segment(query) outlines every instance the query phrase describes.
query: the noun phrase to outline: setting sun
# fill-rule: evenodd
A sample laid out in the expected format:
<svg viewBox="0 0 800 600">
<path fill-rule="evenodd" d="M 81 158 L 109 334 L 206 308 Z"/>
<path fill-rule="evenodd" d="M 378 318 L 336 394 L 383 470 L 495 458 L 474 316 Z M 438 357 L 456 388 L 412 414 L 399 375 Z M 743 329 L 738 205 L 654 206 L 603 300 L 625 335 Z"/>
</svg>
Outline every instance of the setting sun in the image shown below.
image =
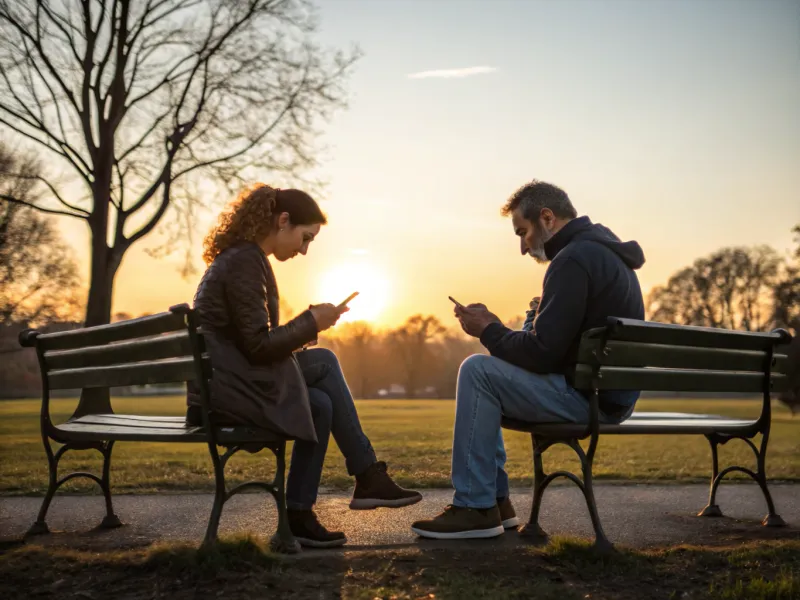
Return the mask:
<svg viewBox="0 0 800 600">
<path fill-rule="evenodd" d="M 323 277 L 320 284 L 319 295 L 322 301 L 338 304 L 348 297 L 352 293 L 356 291 L 360 293 L 349 303 L 350 311 L 343 315 L 340 322 L 363 321 L 377 321 L 386 306 L 389 293 L 389 284 L 387 278 L 372 264 L 364 258 L 355 262 L 346 263 L 331 270 Z"/>
</svg>

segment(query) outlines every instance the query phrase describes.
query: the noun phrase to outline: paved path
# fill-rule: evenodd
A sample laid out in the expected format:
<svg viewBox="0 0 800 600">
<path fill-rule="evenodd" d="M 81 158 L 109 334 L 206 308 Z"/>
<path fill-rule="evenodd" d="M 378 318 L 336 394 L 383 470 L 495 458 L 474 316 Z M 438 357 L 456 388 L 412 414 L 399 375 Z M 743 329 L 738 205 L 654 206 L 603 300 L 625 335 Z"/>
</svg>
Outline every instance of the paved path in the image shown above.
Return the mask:
<svg viewBox="0 0 800 600">
<path fill-rule="evenodd" d="M 642 547 L 684 543 L 709 543 L 780 537 L 800 538 L 800 484 L 771 485 L 778 512 L 791 525 L 784 529 L 765 528 L 758 523 L 766 512 L 764 501 L 757 486 L 745 484 L 722 484 L 718 500 L 727 519 L 698 518 L 693 515 L 707 503 L 707 485 L 600 484 L 595 487 L 599 508 L 606 533 L 613 542 L 629 546 Z M 115 510 L 126 526 L 118 530 L 92 531 L 103 517 L 103 497 L 59 496 L 54 501 L 47 521 L 52 531 L 66 533 L 38 538 L 44 543 L 74 543 L 104 546 L 131 546 L 146 545 L 158 540 L 185 540 L 198 542 L 202 539 L 212 503 L 211 494 L 164 494 L 160 495 L 124 495 L 115 497 Z M 408 529 L 413 520 L 436 514 L 451 499 L 451 492 L 444 490 L 425 490 L 423 502 L 400 510 L 352 511 L 348 510 L 349 494 L 323 494 L 317 507 L 322 521 L 327 527 L 344 530 L 350 540 L 345 549 L 381 549 L 403 547 L 420 543 L 446 546 L 456 543 L 421 541 Z M 548 533 L 585 537 L 592 536 L 591 524 L 580 492 L 572 486 L 552 486 L 546 494 L 540 523 Z M 275 513 L 271 497 L 258 494 L 247 494 L 235 497 L 226 507 L 220 529 L 222 535 L 246 531 L 270 536 L 275 527 Z M 41 499 L 32 497 L 2 497 L 0 501 L 0 538 L 7 541 L 20 537 L 35 519 Z M 530 492 L 524 488 L 512 492 L 512 499 L 522 522 L 526 522 L 530 506 Z M 495 540 L 478 542 L 487 545 L 510 545 L 522 542 L 514 532 Z"/>
</svg>

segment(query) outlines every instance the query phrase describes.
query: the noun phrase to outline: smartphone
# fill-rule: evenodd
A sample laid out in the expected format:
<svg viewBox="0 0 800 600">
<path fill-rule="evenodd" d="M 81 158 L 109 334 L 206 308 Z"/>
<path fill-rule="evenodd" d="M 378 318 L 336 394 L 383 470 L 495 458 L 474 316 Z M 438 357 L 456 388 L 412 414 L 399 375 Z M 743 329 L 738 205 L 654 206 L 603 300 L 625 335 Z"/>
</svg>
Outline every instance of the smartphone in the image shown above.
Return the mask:
<svg viewBox="0 0 800 600">
<path fill-rule="evenodd" d="M 360 293 L 358 292 L 354 292 L 336 307 L 342 309 L 343 308 L 354 298 Z"/>
<path fill-rule="evenodd" d="M 460 308 L 465 308 L 464 306 L 452 297 L 450 296 L 447 297 L 454 303 L 454 304 Z"/>
</svg>

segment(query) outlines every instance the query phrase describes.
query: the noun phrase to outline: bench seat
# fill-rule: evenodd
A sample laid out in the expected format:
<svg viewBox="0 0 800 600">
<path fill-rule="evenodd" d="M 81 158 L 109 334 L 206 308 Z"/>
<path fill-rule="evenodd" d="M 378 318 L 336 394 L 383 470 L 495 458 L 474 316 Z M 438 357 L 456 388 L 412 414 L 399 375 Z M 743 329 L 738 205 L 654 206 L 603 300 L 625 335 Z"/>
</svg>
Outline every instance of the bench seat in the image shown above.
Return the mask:
<svg viewBox="0 0 800 600">
<path fill-rule="evenodd" d="M 715 433 L 742 435 L 757 427 L 757 421 L 748 419 L 739 419 L 715 415 L 705 415 L 686 413 L 671 413 L 643 412 L 634 414 L 622 424 L 600 424 L 599 434 L 711 434 Z M 564 424 L 560 423 L 538 424 L 507 418 L 503 418 L 502 426 L 507 429 L 524 432 L 551 438 L 589 437 L 589 426 L 585 424 Z"/>
<path fill-rule="evenodd" d="M 72 441 L 142 441 L 165 442 L 208 442 L 208 437 L 202 427 L 187 424 L 184 417 L 131 415 L 113 414 L 94 414 L 72 419 L 55 427 L 55 432 L 63 433 L 65 439 Z M 221 445 L 253 443 L 273 443 L 286 440 L 271 432 L 245 426 L 222 426 L 216 428 L 216 440 Z"/>
</svg>

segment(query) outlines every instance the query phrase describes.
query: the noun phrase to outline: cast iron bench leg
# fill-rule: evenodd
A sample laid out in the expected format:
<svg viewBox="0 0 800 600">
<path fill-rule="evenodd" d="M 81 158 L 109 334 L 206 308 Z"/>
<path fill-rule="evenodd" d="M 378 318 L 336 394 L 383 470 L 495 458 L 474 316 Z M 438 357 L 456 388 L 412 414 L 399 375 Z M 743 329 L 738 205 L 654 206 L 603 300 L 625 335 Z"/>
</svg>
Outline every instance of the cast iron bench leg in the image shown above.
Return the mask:
<svg viewBox="0 0 800 600">
<path fill-rule="evenodd" d="M 222 511 L 225 502 L 227 493 L 226 489 L 224 471 L 226 460 L 221 459 L 216 444 L 209 440 L 208 446 L 212 461 L 214 471 L 215 483 L 215 493 L 214 500 L 206 532 L 202 546 L 210 546 L 216 544 L 218 536 L 218 529 Z M 225 459 L 229 458 L 228 454 Z"/>
<path fill-rule="evenodd" d="M 106 508 L 106 514 L 100 526 L 101 528 L 110 529 L 121 527 L 123 524 L 113 510 L 112 500 L 110 488 L 110 467 L 111 457 L 115 441 L 109 441 L 101 451 L 104 458 L 102 480 L 101 487 L 104 493 Z"/>
<path fill-rule="evenodd" d="M 765 468 L 766 453 L 769 436 L 769 430 L 762 432 L 761 446 L 759 450 L 750 439 L 742 436 L 732 435 L 711 434 L 706 436 L 712 446 L 712 477 L 708 504 L 697 516 L 718 517 L 724 515 L 716 502 L 716 494 L 719 486 L 725 476 L 732 472 L 740 472 L 749 476 L 758 483 L 767 504 L 768 513 L 762 521 L 763 526 L 778 527 L 786 526 L 785 522 L 776 512 L 773 500 L 768 489 Z M 719 472 L 718 467 L 718 445 L 723 445 L 734 438 L 744 441 L 754 452 L 757 464 L 757 472 L 737 465 L 731 466 Z"/>
<path fill-rule="evenodd" d="M 209 441 L 209 449 L 214 467 L 215 477 L 215 497 L 205 537 L 202 546 L 206 547 L 214 545 L 218 540 L 218 527 L 225 502 L 238 493 L 247 489 L 258 489 L 268 492 L 275 498 L 278 515 L 278 523 L 277 530 L 270 540 L 270 549 L 275 552 L 286 554 L 300 553 L 301 547 L 292 534 L 288 522 L 285 494 L 285 449 L 286 441 L 267 446 L 275 455 L 277 464 L 275 478 L 271 483 L 256 481 L 241 484 L 228 491 L 225 484 L 224 471 L 227 461 L 243 447 L 237 446 L 230 447 L 221 457 L 215 444 Z M 262 450 L 263 446 L 255 450 Z"/>
<path fill-rule="evenodd" d="M 275 500 L 278 514 L 278 520 L 277 529 L 270 541 L 270 548 L 275 552 L 287 554 L 294 554 L 301 551 L 300 545 L 293 535 L 289 526 L 286 502 L 285 483 L 286 479 L 285 472 L 285 456 L 286 442 L 281 442 L 275 446 L 269 447 L 275 455 L 277 464 L 276 473 L 271 492 Z"/>
<path fill-rule="evenodd" d="M 110 459 L 114 442 L 71 443 L 64 443 L 54 454 L 48 437 L 43 434 L 43 443 L 48 461 L 49 479 L 48 488 L 36 520 L 26 533 L 25 537 L 49 533 L 49 529 L 46 522 L 46 515 L 56 492 L 63 484 L 72 479 L 80 477 L 89 478 L 99 485 L 104 495 L 106 506 L 106 515 L 100 525 L 101 528 L 113 528 L 122 526 L 121 522 L 113 512 L 109 481 Z M 100 451 L 104 458 L 102 479 L 91 473 L 85 472 L 73 472 L 58 480 L 58 463 L 65 453 L 70 450 L 86 450 L 93 449 Z"/>
<path fill-rule="evenodd" d="M 520 535 L 533 543 L 544 544 L 548 542 L 548 535 L 541 527 L 539 523 L 539 516 L 542 499 L 545 487 L 543 483 L 546 477 L 543 468 L 542 454 L 544 450 L 537 442 L 535 435 L 531 434 L 533 453 L 534 470 L 533 497 L 531 512 L 529 522 L 521 528 Z"/>
<path fill-rule="evenodd" d="M 26 533 L 26 537 L 31 536 L 49 533 L 49 529 L 46 523 L 46 516 L 51 502 L 58 487 L 57 474 L 58 461 L 63 454 L 67 450 L 67 445 L 62 446 L 54 456 L 54 454 L 48 438 L 43 433 L 42 437 L 45 451 L 47 456 L 49 477 L 48 488 L 36 520 Z"/>
<path fill-rule="evenodd" d="M 593 491 L 592 469 L 593 459 L 597 443 L 597 436 L 592 436 L 588 454 L 584 452 L 577 439 L 555 439 L 543 441 L 538 441 L 532 433 L 534 464 L 534 496 L 529 523 L 524 526 L 520 532 L 522 536 L 536 543 L 542 543 L 547 541 L 548 537 L 539 524 L 538 520 L 543 494 L 548 485 L 555 479 L 559 477 L 564 477 L 574 482 L 581 490 L 584 496 L 596 536 L 594 548 L 601 552 L 607 552 L 613 550 L 613 545 L 608 539 L 604 532 L 600 520 Z M 542 455 L 551 446 L 560 443 L 565 444 L 574 450 L 580 459 L 583 481 L 574 474 L 566 471 L 559 471 L 546 475 L 543 470 Z"/>
</svg>

